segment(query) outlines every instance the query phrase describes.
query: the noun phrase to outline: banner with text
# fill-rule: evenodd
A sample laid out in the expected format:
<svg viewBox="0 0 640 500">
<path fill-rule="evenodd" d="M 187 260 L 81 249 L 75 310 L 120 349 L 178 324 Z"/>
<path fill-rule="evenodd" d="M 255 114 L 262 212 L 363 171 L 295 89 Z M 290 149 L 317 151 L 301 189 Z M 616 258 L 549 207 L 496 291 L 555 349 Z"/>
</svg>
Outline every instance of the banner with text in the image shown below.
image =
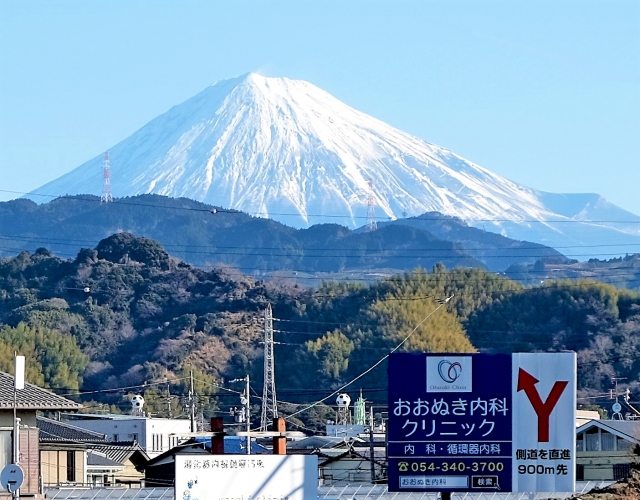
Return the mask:
<svg viewBox="0 0 640 500">
<path fill-rule="evenodd" d="M 316 455 L 237 455 L 179 454 L 175 457 L 175 500 L 304 500 L 317 497 L 318 479 L 318 460 Z"/>
</svg>

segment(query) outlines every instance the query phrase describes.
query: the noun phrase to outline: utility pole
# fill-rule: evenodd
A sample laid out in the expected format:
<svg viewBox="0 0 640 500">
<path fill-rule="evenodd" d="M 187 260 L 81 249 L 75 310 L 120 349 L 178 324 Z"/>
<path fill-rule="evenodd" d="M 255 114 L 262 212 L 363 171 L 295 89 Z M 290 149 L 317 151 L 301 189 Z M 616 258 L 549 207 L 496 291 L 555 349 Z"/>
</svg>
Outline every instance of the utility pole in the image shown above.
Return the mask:
<svg viewBox="0 0 640 500">
<path fill-rule="evenodd" d="M 370 458 L 371 462 L 370 464 L 371 476 L 371 480 L 372 484 L 375 484 L 375 459 L 374 436 L 374 419 L 373 406 L 370 406 L 370 418 L 369 427 L 370 449 Z"/>
<path fill-rule="evenodd" d="M 250 445 L 251 445 L 250 428 L 251 423 L 250 416 L 250 378 L 248 373 L 244 378 L 233 379 L 228 382 L 238 382 L 245 381 L 245 389 L 243 393 L 241 393 L 241 403 L 243 406 L 242 416 L 241 419 L 243 418 L 246 426 L 247 448 L 246 453 L 247 455 L 251 454 L 251 450 Z M 240 424 L 242 421 L 240 419 Z"/>
<path fill-rule="evenodd" d="M 20 420 L 17 416 L 17 394 L 18 390 L 23 390 L 25 385 L 25 356 L 19 356 L 15 352 L 14 363 L 14 387 L 13 410 L 13 464 L 19 468 L 19 456 L 20 452 L 19 433 L 19 424 Z M 18 484 L 15 490 L 11 492 L 14 499 L 17 500 L 20 496 L 19 488 L 22 484 Z"/>
<path fill-rule="evenodd" d="M 195 398 L 194 385 L 193 372 L 191 369 L 190 374 L 190 390 L 189 394 L 190 408 L 190 426 L 191 432 L 196 432 L 195 415 Z"/>
<path fill-rule="evenodd" d="M 251 449 L 250 444 L 251 446 L 250 425 L 250 386 L 249 373 L 246 376 L 246 400 L 245 404 L 246 410 L 246 421 L 247 443 L 247 455 L 251 455 Z"/>
</svg>

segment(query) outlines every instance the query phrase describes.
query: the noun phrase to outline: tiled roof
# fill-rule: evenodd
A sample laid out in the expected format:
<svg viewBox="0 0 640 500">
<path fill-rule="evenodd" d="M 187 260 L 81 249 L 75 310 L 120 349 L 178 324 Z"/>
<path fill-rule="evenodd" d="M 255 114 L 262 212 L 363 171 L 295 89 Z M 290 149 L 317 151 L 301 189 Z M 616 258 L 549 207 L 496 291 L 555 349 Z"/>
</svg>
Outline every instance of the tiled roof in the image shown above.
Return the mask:
<svg viewBox="0 0 640 500">
<path fill-rule="evenodd" d="M 95 466 L 113 468 L 120 468 L 124 466 L 100 453 L 93 450 L 90 450 L 87 454 L 87 466 Z"/>
<path fill-rule="evenodd" d="M 68 423 L 54 420 L 39 416 L 37 419 L 37 426 L 40 430 L 40 440 L 43 442 L 58 442 L 65 441 L 89 443 L 102 442 L 108 442 L 106 435 L 96 432 L 71 425 Z"/>
<path fill-rule="evenodd" d="M 25 388 L 17 391 L 16 408 L 20 410 L 77 410 L 82 408 L 82 405 L 37 386 L 25 382 Z M 0 409 L 12 409 L 14 398 L 14 377 L 4 372 L 0 372 Z"/>
<path fill-rule="evenodd" d="M 122 464 L 135 453 L 140 453 L 144 460 L 148 462 L 149 458 L 145 451 L 141 448 L 139 444 L 130 442 L 128 443 L 122 443 L 100 444 L 91 446 L 91 448 L 105 455 L 112 460 L 121 464 Z"/>
</svg>

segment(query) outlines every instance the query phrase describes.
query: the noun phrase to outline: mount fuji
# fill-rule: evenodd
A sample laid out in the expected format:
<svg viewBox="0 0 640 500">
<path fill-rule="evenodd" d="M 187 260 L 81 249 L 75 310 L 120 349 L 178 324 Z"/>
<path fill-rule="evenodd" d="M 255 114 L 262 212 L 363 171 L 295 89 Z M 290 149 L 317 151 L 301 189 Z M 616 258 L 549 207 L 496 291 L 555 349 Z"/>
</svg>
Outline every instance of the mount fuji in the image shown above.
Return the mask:
<svg viewBox="0 0 640 500">
<path fill-rule="evenodd" d="M 457 217 L 474 226 L 517 239 L 533 241 L 557 248 L 580 247 L 607 242 L 618 253 L 638 251 L 640 242 L 640 218 L 612 204 L 596 194 L 552 194 L 518 185 L 444 148 L 426 142 L 352 108 L 308 82 L 281 78 L 271 78 L 252 73 L 237 78 L 220 81 L 161 115 L 110 149 L 112 194 L 118 197 L 150 193 L 187 198 L 274 219 L 297 228 L 330 221 L 354 228 L 365 224 L 370 196 L 374 200 L 377 220 L 394 220 L 434 211 Z M 102 189 L 102 154 L 28 195 L 100 194 Z"/>
</svg>

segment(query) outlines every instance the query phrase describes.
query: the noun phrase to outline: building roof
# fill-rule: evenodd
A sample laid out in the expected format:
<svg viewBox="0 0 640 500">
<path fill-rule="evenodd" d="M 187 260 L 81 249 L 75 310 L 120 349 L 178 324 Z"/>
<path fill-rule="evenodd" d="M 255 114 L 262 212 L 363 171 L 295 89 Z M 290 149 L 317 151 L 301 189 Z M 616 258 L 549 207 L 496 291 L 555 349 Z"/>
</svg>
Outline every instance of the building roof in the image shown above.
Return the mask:
<svg viewBox="0 0 640 500">
<path fill-rule="evenodd" d="M 304 439 L 287 442 L 287 450 L 311 450 L 309 451 L 317 450 L 322 451 L 335 448 L 350 448 L 350 443 L 354 439 L 345 439 L 344 437 L 328 436 L 312 436 Z"/>
<path fill-rule="evenodd" d="M 337 455 L 330 455 L 323 453 L 318 453 L 319 461 L 319 467 L 323 467 L 339 460 L 354 461 L 371 461 L 370 453 L 364 454 L 352 448 Z M 373 462 L 381 467 L 387 467 L 386 458 L 386 450 L 380 450 L 381 453 L 374 452 L 374 457 Z M 320 458 L 325 461 L 320 462 Z"/>
<path fill-rule="evenodd" d="M 169 421 L 173 422 L 178 421 L 189 423 L 188 419 L 169 418 L 151 417 L 142 415 L 120 414 L 102 414 L 78 413 L 66 414 L 66 413 L 61 416 L 68 420 L 113 420 L 121 421 L 130 420 L 140 420 L 157 422 L 165 421 Z"/>
<path fill-rule="evenodd" d="M 90 448 L 105 455 L 110 459 L 120 464 L 124 464 L 129 459 L 137 465 L 145 463 L 149 461 L 149 457 L 145 451 L 140 446 L 137 442 L 129 442 L 125 443 L 95 444 Z"/>
<path fill-rule="evenodd" d="M 640 444 L 640 421 L 628 420 L 592 420 L 579 427 L 576 431 L 578 434 L 594 427 L 598 427 L 617 435 L 629 441 Z"/>
<path fill-rule="evenodd" d="M 40 442 L 81 442 L 85 443 L 104 442 L 108 442 L 106 435 L 74 426 L 68 423 L 50 419 L 39 416 L 36 418 L 37 426 L 40 431 Z"/>
<path fill-rule="evenodd" d="M 66 398 L 32 384 L 25 382 L 24 389 L 16 391 L 16 409 L 21 410 L 78 410 L 82 408 L 82 405 Z M 14 395 L 14 377 L 4 372 L 0 372 L 0 409 L 13 409 Z"/>
<path fill-rule="evenodd" d="M 90 467 L 92 466 L 98 468 L 122 469 L 124 466 L 120 463 L 109 458 L 105 455 L 101 453 L 94 450 L 89 450 L 87 453 L 87 466 Z"/>
<path fill-rule="evenodd" d="M 224 454 L 242 454 L 246 453 L 246 437 L 242 436 L 224 436 Z M 251 454 L 272 454 L 271 450 L 254 441 L 251 441 Z M 211 437 L 199 436 L 191 439 L 190 441 L 194 441 L 199 443 L 203 443 L 207 448 L 211 448 Z"/>
<path fill-rule="evenodd" d="M 177 454 L 211 454 L 205 447 L 205 443 L 190 441 L 189 442 L 181 444 L 155 457 L 148 461 L 144 468 L 154 467 L 160 465 L 165 465 L 169 463 L 174 463 L 174 456 Z"/>
</svg>

